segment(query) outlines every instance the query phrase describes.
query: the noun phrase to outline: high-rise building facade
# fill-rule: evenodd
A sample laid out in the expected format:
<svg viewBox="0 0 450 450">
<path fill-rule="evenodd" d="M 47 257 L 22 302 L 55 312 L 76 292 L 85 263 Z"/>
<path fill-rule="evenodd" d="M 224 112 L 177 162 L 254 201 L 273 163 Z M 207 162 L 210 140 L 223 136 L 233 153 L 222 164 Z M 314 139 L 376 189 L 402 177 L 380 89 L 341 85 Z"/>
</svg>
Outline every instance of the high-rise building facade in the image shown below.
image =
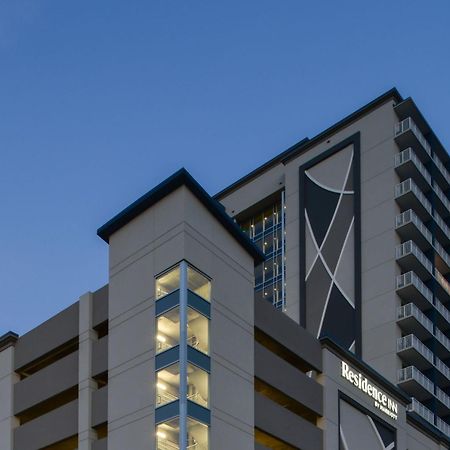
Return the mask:
<svg viewBox="0 0 450 450">
<path fill-rule="evenodd" d="M 183 169 L 171 176 L 101 227 L 97 233 L 109 246 L 109 280 L 102 289 L 85 294 L 73 305 L 21 337 L 9 331 L 0 340 L 0 449 L 9 450 L 169 450 L 276 449 L 329 450 L 391 449 L 406 450 L 445 449 L 450 447 L 450 157 L 411 98 L 404 99 L 394 88 L 313 138 L 303 140 L 212 197 Z"/>
</svg>

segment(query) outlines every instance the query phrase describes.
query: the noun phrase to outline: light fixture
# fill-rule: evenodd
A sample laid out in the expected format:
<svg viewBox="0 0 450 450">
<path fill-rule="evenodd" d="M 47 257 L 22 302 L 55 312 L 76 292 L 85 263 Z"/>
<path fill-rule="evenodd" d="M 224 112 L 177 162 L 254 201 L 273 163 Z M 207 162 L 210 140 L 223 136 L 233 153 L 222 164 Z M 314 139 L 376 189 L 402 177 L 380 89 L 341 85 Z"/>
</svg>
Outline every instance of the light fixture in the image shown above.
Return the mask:
<svg viewBox="0 0 450 450">
<path fill-rule="evenodd" d="M 160 438 L 164 439 L 168 436 L 167 435 L 165 432 L 161 431 L 157 431 L 157 436 Z"/>
<path fill-rule="evenodd" d="M 157 387 L 162 390 L 167 390 L 167 386 L 163 383 L 159 382 L 157 382 Z"/>
<path fill-rule="evenodd" d="M 163 336 L 159 334 L 157 336 L 157 340 L 162 343 L 166 342 L 166 338 Z"/>
</svg>

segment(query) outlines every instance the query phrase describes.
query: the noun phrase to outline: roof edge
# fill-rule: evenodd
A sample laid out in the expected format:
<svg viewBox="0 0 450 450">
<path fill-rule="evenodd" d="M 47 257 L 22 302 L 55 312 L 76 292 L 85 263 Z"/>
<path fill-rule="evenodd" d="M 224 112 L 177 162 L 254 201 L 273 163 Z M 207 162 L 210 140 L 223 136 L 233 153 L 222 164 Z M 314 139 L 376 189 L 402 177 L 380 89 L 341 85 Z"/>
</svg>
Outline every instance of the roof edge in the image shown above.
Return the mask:
<svg viewBox="0 0 450 450">
<path fill-rule="evenodd" d="M 335 124 L 321 132 L 311 139 L 305 138 L 295 144 L 243 177 L 239 179 L 213 196 L 215 199 L 219 199 L 239 188 L 269 168 L 278 163 L 286 164 L 289 161 L 305 151 L 318 142 L 326 138 L 330 134 L 335 132 L 339 129 L 346 126 L 360 117 L 368 113 L 369 111 L 392 98 L 399 102 L 403 101 L 403 98 L 395 86 L 392 88 Z"/>
<path fill-rule="evenodd" d="M 220 203 L 209 195 L 204 189 L 190 174 L 185 168 L 181 168 L 162 182 L 132 203 L 97 230 L 97 235 L 106 242 L 109 243 L 110 236 L 146 210 L 183 185 L 187 187 L 208 210 L 253 258 L 258 262 L 264 261 L 264 255 L 248 237 L 242 232 L 238 226 L 228 215 Z"/>
<path fill-rule="evenodd" d="M 16 333 L 11 331 L 8 331 L 8 332 L 1 336 L 0 337 L 0 352 L 12 346 L 14 346 L 20 336 Z"/>
</svg>

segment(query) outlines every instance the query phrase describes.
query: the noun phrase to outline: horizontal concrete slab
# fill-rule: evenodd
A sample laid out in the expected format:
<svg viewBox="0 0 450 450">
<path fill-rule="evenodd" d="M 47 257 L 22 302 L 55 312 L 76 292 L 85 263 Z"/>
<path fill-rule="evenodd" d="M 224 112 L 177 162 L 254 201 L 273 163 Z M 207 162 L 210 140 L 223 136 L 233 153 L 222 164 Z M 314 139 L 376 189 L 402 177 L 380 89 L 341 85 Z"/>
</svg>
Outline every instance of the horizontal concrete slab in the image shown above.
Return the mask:
<svg viewBox="0 0 450 450">
<path fill-rule="evenodd" d="M 78 381 L 78 351 L 61 359 L 28 377 L 14 385 L 14 414 L 17 415 L 26 410 L 40 403 L 77 385 Z"/>
<path fill-rule="evenodd" d="M 78 337 L 79 327 L 79 306 L 77 302 L 19 338 L 15 347 L 15 370 L 18 370 L 66 343 Z"/>
<path fill-rule="evenodd" d="M 323 387 L 313 379 L 308 377 L 303 373 L 282 359 L 260 344 L 255 341 L 255 377 L 280 391 L 318 415 L 323 415 Z"/>
<path fill-rule="evenodd" d="M 269 399 L 255 392 L 255 427 L 266 433 L 275 437 L 285 442 L 290 445 L 303 450 L 319 450 L 323 449 L 323 437 L 322 430 L 312 424 L 301 417 L 280 406 Z"/>
<path fill-rule="evenodd" d="M 38 450 L 45 447 L 68 438 L 77 434 L 78 430 L 78 400 L 75 400 L 53 411 L 31 421 L 15 429 L 14 434 L 14 450 Z"/>
<path fill-rule="evenodd" d="M 322 371 L 322 354 L 320 342 L 314 336 L 301 326 L 282 312 L 274 308 L 269 302 L 263 301 L 255 301 L 255 327 L 265 334 L 276 341 L 310 366 L 316 370 Z"/>
</svg>

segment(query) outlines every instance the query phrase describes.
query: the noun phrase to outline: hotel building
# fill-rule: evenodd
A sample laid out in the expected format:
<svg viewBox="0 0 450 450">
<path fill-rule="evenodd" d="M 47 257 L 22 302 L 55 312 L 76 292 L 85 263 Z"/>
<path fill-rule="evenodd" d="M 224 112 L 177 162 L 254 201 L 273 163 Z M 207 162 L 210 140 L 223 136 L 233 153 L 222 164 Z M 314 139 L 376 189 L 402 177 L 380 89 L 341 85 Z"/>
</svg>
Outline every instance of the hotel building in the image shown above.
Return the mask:
<svg viewBox="0 0 450 450">
<path fill-rule="evenodd" d="M 450 157 L 413 100 L 392 89 L 315 137 L 306 138 L 212 197 L 182 168 L 104 224 L 96 233 L 109 247 L 109 277 L 104 288 L 83 294 L 74 304 L 22 336 L 9 332 L 0 337 L 0 450 L 262 450 L 266 449 L 337 450 L 436 450 L 450 448 Z"/>
</svg>

